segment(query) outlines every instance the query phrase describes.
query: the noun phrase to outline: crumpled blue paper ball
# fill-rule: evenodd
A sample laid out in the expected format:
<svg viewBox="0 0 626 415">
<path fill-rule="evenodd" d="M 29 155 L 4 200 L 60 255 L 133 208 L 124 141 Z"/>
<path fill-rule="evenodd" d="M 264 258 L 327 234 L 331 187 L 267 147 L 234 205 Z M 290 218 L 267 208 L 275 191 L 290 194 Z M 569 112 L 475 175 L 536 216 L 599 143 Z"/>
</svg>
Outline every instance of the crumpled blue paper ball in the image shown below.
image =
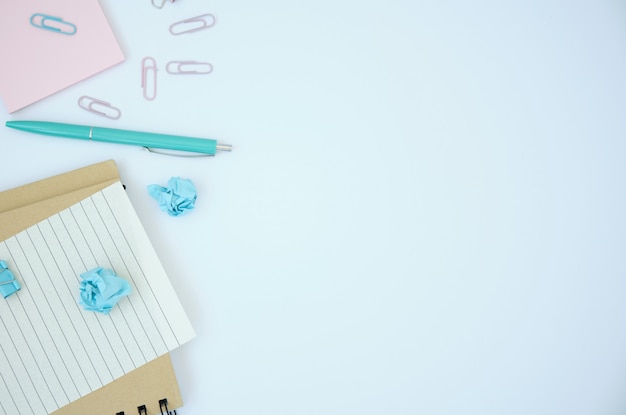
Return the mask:
<svg viewBox="0 0 626 415">
<path fill-rule="evenodd" d="M 197 197 L 196 189 L 191 180 L 177 177 L 172 177 L 168 182 L 168 187 L 164 187 L 156 184 L 148 185 L 148 193 L 158 202 L 161 210 L 166 212 L 171 216 L 178 216 L 194 208 Z"/>
<path fill-rule="evenodd" d="M 85 310 L 100 312 L 107 315 L 115 304 L 123 297 L 130 294 L 131 290 L 128 282 L 115 274 L 112 270 L 99 267 L 80 274 L 82 280 L 80 284 L 80 303 Z"/>
</svg>

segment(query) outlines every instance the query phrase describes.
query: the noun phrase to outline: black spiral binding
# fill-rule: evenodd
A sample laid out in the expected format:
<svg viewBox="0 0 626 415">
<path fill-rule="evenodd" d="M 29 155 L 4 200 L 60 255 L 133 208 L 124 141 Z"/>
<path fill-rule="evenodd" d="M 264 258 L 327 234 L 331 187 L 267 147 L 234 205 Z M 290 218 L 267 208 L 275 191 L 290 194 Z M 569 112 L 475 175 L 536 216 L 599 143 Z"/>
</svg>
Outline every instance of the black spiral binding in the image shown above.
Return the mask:
<svg viewBox="0 0 626 415">
<path fill-rule="evenodd" d="M 167 406 L 167 399 L 161 399 L 160 401 L 159 399 L 159 404 L 161 412 L 161 415 L 176 415 L 176 410 L 170 411 L 169 410 Z"/>
<path fill-rule="evenodd" d="M 160 399 L 159 402 L 160 411 L 160 415 L 176 415 L 176 410 L 170 411 L 169 410 L 167 404 L 168 403 L 167 399 Z M 137 407 L 139 415 L 148 415 L 147 408 L 145 405 L 142 405 Z M 124 411 L 120 411 L 122 412 L 117 412 L 116 415 L 125 415 Z"/>
</svg>

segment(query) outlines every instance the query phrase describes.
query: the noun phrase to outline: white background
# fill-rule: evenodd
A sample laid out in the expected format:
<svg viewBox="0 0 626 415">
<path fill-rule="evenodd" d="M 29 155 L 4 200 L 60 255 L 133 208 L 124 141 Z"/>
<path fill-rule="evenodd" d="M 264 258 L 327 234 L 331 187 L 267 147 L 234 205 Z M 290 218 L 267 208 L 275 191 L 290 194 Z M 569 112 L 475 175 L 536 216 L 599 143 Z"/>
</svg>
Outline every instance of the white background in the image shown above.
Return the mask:
<svg viewBox="0 0 626 415">
<path fill-rule="evenodd" d="M 210 158 L 178 158 L 151 154 L 137 147 L 50 138 L 0 128 L 2 159 L 0 191 L 109 158 L 116 161 L 127 190 L 199 336 L 172 354 L 185 404 L 179 414 L 317 415 L 322 414 L 525 414 L 609 415 L 626 413 L 626 228 L 625 167 L 626 99 L 626 3 L 617 0 L 467 1 L 352 0 L 288 1 L 178 1 L 157 11 L 148 1 L 100 1 L 127 58 L 124 63 L 11 115 L 0 106 L 0 120 L 45 120 L 216 138 L 235 147 L 233 152 Z M 199 189 L 196 209 L 176 219 L 160 211 L 145 189 L 151 183 L 165 184 L 171 176 L 191 178 Z M 205 13 L 214 13 L 218 24 L 206 31 L 174 37 L 167 32 L 170 23 Z M 157 100 L 142 99 L 139 66 L 144 56 L 154 56 L 159 66 Z M 123 111 L 116 122 L 80 110 L 75 101 L 83 94 L 108 100 Z M 171 76 L 163 68 L 168 60 L 211 61 L 214 72 L 206 76 Z"/>
</svg>

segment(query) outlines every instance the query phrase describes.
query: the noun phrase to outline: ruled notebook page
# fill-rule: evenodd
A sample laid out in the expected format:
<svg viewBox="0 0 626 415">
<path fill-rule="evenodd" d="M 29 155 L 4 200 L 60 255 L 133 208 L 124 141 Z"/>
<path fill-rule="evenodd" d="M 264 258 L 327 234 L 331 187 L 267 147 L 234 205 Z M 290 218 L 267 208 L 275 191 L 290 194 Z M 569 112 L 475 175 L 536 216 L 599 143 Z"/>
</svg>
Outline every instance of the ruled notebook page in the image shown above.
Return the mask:
<svg viewBox="0 0 626 415">
<path fill-rule="evenodd" d="M 195 334 L 179 300 L 121 184 L 118 182 L 0 243 L 0 259 L 4 259 L 22 287 L 20 291 L 0 301 L 0 414 L 48 414 L 120 377 L 138 367 L 170 351 L 193 338 Z M 111 269 L 131 285 L 131 294 L 121 299 L 108 315 L 84 310 L 79 303 L 80 274 L 98 266 Z"/>
</svg>

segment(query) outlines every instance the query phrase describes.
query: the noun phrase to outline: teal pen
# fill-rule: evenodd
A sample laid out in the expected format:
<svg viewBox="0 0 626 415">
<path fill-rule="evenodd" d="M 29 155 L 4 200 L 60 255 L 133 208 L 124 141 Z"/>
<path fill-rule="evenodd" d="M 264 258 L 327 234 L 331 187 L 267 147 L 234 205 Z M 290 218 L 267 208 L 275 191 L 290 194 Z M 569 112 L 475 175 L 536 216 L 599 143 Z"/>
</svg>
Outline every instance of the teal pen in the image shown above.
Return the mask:
<svg viewBox="0 0 626 415">
<path fill-rule="evenodd" d="M 133 131 L 88 126 L 36 121 L 6 121 L 7 127 L 43 135 L 122 144 L 136 145 L 148 148 L 154 148 L 201 153 L 209 155 L 215 155 L 216 151 L 231 151 L 233 146 L 225 144 L 218 144 L 216 140 L 211 139 Z"/>
</svg>

